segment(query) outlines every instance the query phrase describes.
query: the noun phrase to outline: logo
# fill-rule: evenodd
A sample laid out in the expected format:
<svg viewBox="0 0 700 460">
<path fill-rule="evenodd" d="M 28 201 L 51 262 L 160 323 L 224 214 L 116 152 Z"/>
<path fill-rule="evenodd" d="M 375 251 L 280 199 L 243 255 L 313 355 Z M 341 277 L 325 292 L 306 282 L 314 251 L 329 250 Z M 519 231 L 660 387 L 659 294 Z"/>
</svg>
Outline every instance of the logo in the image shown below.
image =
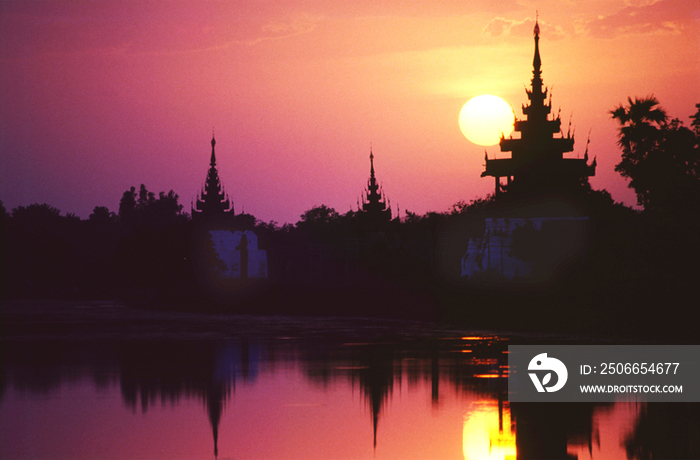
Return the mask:
<svg viewBox="0 0 700 460">
<path fill-rule="evenodd" d="M 551 371 L 544 375 L 541 382 L 536 372 L 529 373 L 530 377 L 538 392 L 555 392 L 561 389 L 566 383 L 568 375 L 567 369 L 563 362 L 555 358 L 547 357 L 547 353 L 542 353 L 535 356 L 530 362 L 528 368 L 529 371 Z M 552 380 L 552 371 L 556 374 L 557 378 L 556 383 L 552 386 L 546 386 Z"/>
</svg>

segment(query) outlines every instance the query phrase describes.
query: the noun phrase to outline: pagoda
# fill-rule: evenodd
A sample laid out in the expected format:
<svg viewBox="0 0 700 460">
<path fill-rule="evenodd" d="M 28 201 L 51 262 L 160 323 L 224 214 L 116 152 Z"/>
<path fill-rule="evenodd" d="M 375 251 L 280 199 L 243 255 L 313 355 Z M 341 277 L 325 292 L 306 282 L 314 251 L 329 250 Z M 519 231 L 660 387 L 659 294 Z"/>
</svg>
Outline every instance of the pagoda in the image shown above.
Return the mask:
<svg viewBox="0 0 700 460">
<path fill-rule="evenodd" d="M 196 201 L 196 205 L 192 207 L 192 217 L 195 219 L 205 217 L 220 215 L 227 213 L 233 214 L 234 210 L 233 207 L 224 191 L 219 178 L 216 166 L 215 147 L 216 142 L 213 136 L 211 142 L 212 150 L 210 162 L 210 167 L 207 174 L 206 182 L 199 196 Z"/>
<path fill-rule="evenodd" d="M 367 184 L 367 187 L 362 196 L 362 204 L 358 212 L 360 218 L 369 224 L 374 225 L 378 225 L 391 220 L 392 214 L 390 206 L 387 201 L 383 191 L 378 184 L 375 175 L 373 162 L 374 156 L 370 147 L 370 177 Z"/>
<path fill-rule="evenodd" d="M 502 136 L 499 143 L 501 152 L 511 152 L 511 158 L 491 159 L 486 156 L 485 170 L 480 177 L 490 176 L 495 178 L 495 191 L 497 196 L 507 191 L 509 195 L 560 192 L 587 183 L 588 177 L 595 174 L 596 160 L 589 164 L 587 148 L 583 158 L 565 158 L 564 153 L 574 151 L 574 138 L 569 131 L 565 136 L 562 132 L 560 116 L 550 119 L 551 105 L 551 94 L 548 101 L 548 89 L 544 87 L 541 75 L 541 61 L 539 49 L 540 28 L 537 20 L 534 29 L 534 41 L 535 45 L 531 89 L 525 89 L 530 103 L 521 107 L 526 120 L 516 119 L 514 125 L 514 131 L 521 133 L 519 138 L 506 138 Z M 506 178 L 506 184 L 502 183 L 501 178 Z"/>
</svg>

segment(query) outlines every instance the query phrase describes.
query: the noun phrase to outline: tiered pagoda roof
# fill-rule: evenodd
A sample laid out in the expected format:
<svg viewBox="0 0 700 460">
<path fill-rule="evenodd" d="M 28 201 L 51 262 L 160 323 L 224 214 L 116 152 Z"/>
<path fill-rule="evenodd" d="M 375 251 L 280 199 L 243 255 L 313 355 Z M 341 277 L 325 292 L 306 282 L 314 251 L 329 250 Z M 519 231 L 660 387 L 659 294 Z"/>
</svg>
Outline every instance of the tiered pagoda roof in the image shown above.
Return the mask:
<svg viewBox="0 0 700 460">
<path fill-rule="evenodd" d="M 486 158 L 486 167 L 481 177 L 490 176 L 495 178 L 497 195 L 506 190 L 516 194 L 532 192 L 553 191 L 577 186 L 587 181 L 588 176 L 594 176 L 596 164 L 595 159 L 589 166 L 587 149 L 583 158 L 565 158 L 564 153 L 574 151 L 574 138 L 569 131 L 565 136 L 562 132 L 560 116 L 550 119 L 551 107 L 551 94 L 548 101 L 548 89 L 544 87 L 541 75 L 541 61 L 539 49 L 539 39 L 540 31 L 538 21 L 534 28 L 534 37 L 535 47 L 533 63 L 533 76 L 531 82 L 531 89 L 525 89 L 530 103 L 521 107 L 526 120 L 516 119 L 513 130 L 520 133 L 520 138 L 500 138 L 500 148 L 501 152 L 511 152 L 511 158 L 493 159 Z M 508 180 L 506 184 L 501 183 L 502 176 Z"/>
<path fill-rule="evenodd" d="M 216 166 L 215 147 L 216 142 L 213 136 L 211 142 L 212 150 L 210 164 L 205 184 L 196 202 L 192 209 L 192 214 L 193 218 L 219 215 L 229 212 L 233 214 L 234 210 L 233 207 L 224 191 L 219 178 Z"/>
<path fill-rule="evenodd" d="M 390 221 L 392 213 L 383 191 L 378 184 L 375 175 L 373 162 L 374 156 L 370 148 L 370 177 L 367 183 L 367 187 L 362 196 L 362 202 L 361 209 L 358 211 L 361 217 L 369 221 L 377 223 Z"/>
</svg>

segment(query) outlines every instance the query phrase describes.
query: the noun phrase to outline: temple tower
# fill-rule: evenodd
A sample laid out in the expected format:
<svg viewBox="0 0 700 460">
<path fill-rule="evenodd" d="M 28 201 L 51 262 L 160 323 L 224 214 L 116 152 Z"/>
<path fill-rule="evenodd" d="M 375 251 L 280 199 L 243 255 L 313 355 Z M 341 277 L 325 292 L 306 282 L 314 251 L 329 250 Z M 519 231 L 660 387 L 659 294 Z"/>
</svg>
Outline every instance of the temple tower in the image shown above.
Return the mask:
<svg viewBox="0 0 700 460">
<path fill-rule="evenodd" d="M 499 145 L 502 152 L 511 152 L 511 158 L 497 159 L 490 159 L 486 156 L 486 167 L 481 177 L 490 176 L 495 178 L 495 189 L 496 195 L 506 191 L 510 194 L 520 195 L 526 193 L 557 192 L 577 187 L 587 182 L 587 177 L 595 175 L 596 160 L 589 165 L 587 148 L 583 158 L 565 158 L 564 153 L 574 151 L 574 139 L 570 131 L 565 136 L 561 130 L 561 121 L 559 116 L 550 120 L 551 104 L 551 94 L 548 101 L 548 89 L 544 87 L 541 75 L 541 61 L 539 47 L 540 30 L 537 20 L 534 29 L 534 41 L 533 76 L 531 80 L 531 89 L 525 89 L 530 103 L 521 107 L 526 119 L 516 119 L 513 130 L 520 133 L 520 138 L 501 138 Z M 501 183 L 501 178 L 507 179 L 505 184 Z"/>
<path fill-rule="evenodd" d="M 199 196 L 196 201 L 196 205 L 192 207 L 192 215 L 193 219 L 212 216 L 221 215 L 225 213 L 230 213 L 233 215 L 234 209 L 223 189 L 218 174 L 216 166 L 215 147 L 216 142 L 213 136 L 211 142 L 212 150 L 210 164 L 205 184 Z"/>
<path fill-rule="evenodd" d="M 390 206 L 387 201 L 383 191 L 378 184 L 375 175 L 373 162 L 374 156 L 370 147 L 370 177 L 367 183 L 367 187 L 362 196 L 362 203 L 358 213 L 362 221 L 368 224 L 375 226 L 380 225 L 391 220 L 392 214 Z"/>
</svg>

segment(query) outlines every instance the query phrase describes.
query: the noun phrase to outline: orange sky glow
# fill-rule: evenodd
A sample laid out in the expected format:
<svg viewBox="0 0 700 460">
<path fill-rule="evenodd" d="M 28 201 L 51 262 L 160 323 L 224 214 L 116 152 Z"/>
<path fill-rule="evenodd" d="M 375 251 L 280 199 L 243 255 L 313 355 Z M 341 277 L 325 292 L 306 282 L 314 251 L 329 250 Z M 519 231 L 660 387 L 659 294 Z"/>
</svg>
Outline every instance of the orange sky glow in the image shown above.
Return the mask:
<svg viewBox="0 0 700 460">
<path fill-rule="evenodd" d="M 447 211 L 456 201 L 485 197 L 495 187 L 491 178 L 482 178 L 484 149 L 463 138 L 458 125 L 459 110 L 470 97 L 493 93 L 509 102 L 521 118 L 532 69 L 534 19 L 539 11 L 543 80 L 552 90 L 554 114 L 561 108 L 562 127 L 571 123 L 576 135 L 574 156 L 583 154 L 590 131 L 589 155 L 599 163 L 591 186 L 610 191 L 616 200 L 632 206 L 637 200 L 613 167 L 620 159 L 615 124 L 607 113 L 630 96 L 656 95 L 670 116 L 680 118 L 687 126 L 700 96 L 700 2 L 681 0 L 624 0 L 463 2 L 414 0 L 360 1 L 327 0 L 122 2 L 118 1 L 4 1 L 0 7 L 0 198 L 6 208 L 45 202 L 86 219 L 96 205 L 116 211 L 123 191 L 143 183 L 153 192 L 175 190 L 187 211 L 206 178 L 213 128 L 216 134 L 219 175 L 238 212 L 245 211 L 264 221 L 296 222 L 305 210 L 322 203 L 344 213 L 355 208 L 368 178 L 370 142 L 374 153 L 376 173 L 395 212 Z M 490 157 L 503 155 L 496 146 L 486 148 Z"/>
</svg>

